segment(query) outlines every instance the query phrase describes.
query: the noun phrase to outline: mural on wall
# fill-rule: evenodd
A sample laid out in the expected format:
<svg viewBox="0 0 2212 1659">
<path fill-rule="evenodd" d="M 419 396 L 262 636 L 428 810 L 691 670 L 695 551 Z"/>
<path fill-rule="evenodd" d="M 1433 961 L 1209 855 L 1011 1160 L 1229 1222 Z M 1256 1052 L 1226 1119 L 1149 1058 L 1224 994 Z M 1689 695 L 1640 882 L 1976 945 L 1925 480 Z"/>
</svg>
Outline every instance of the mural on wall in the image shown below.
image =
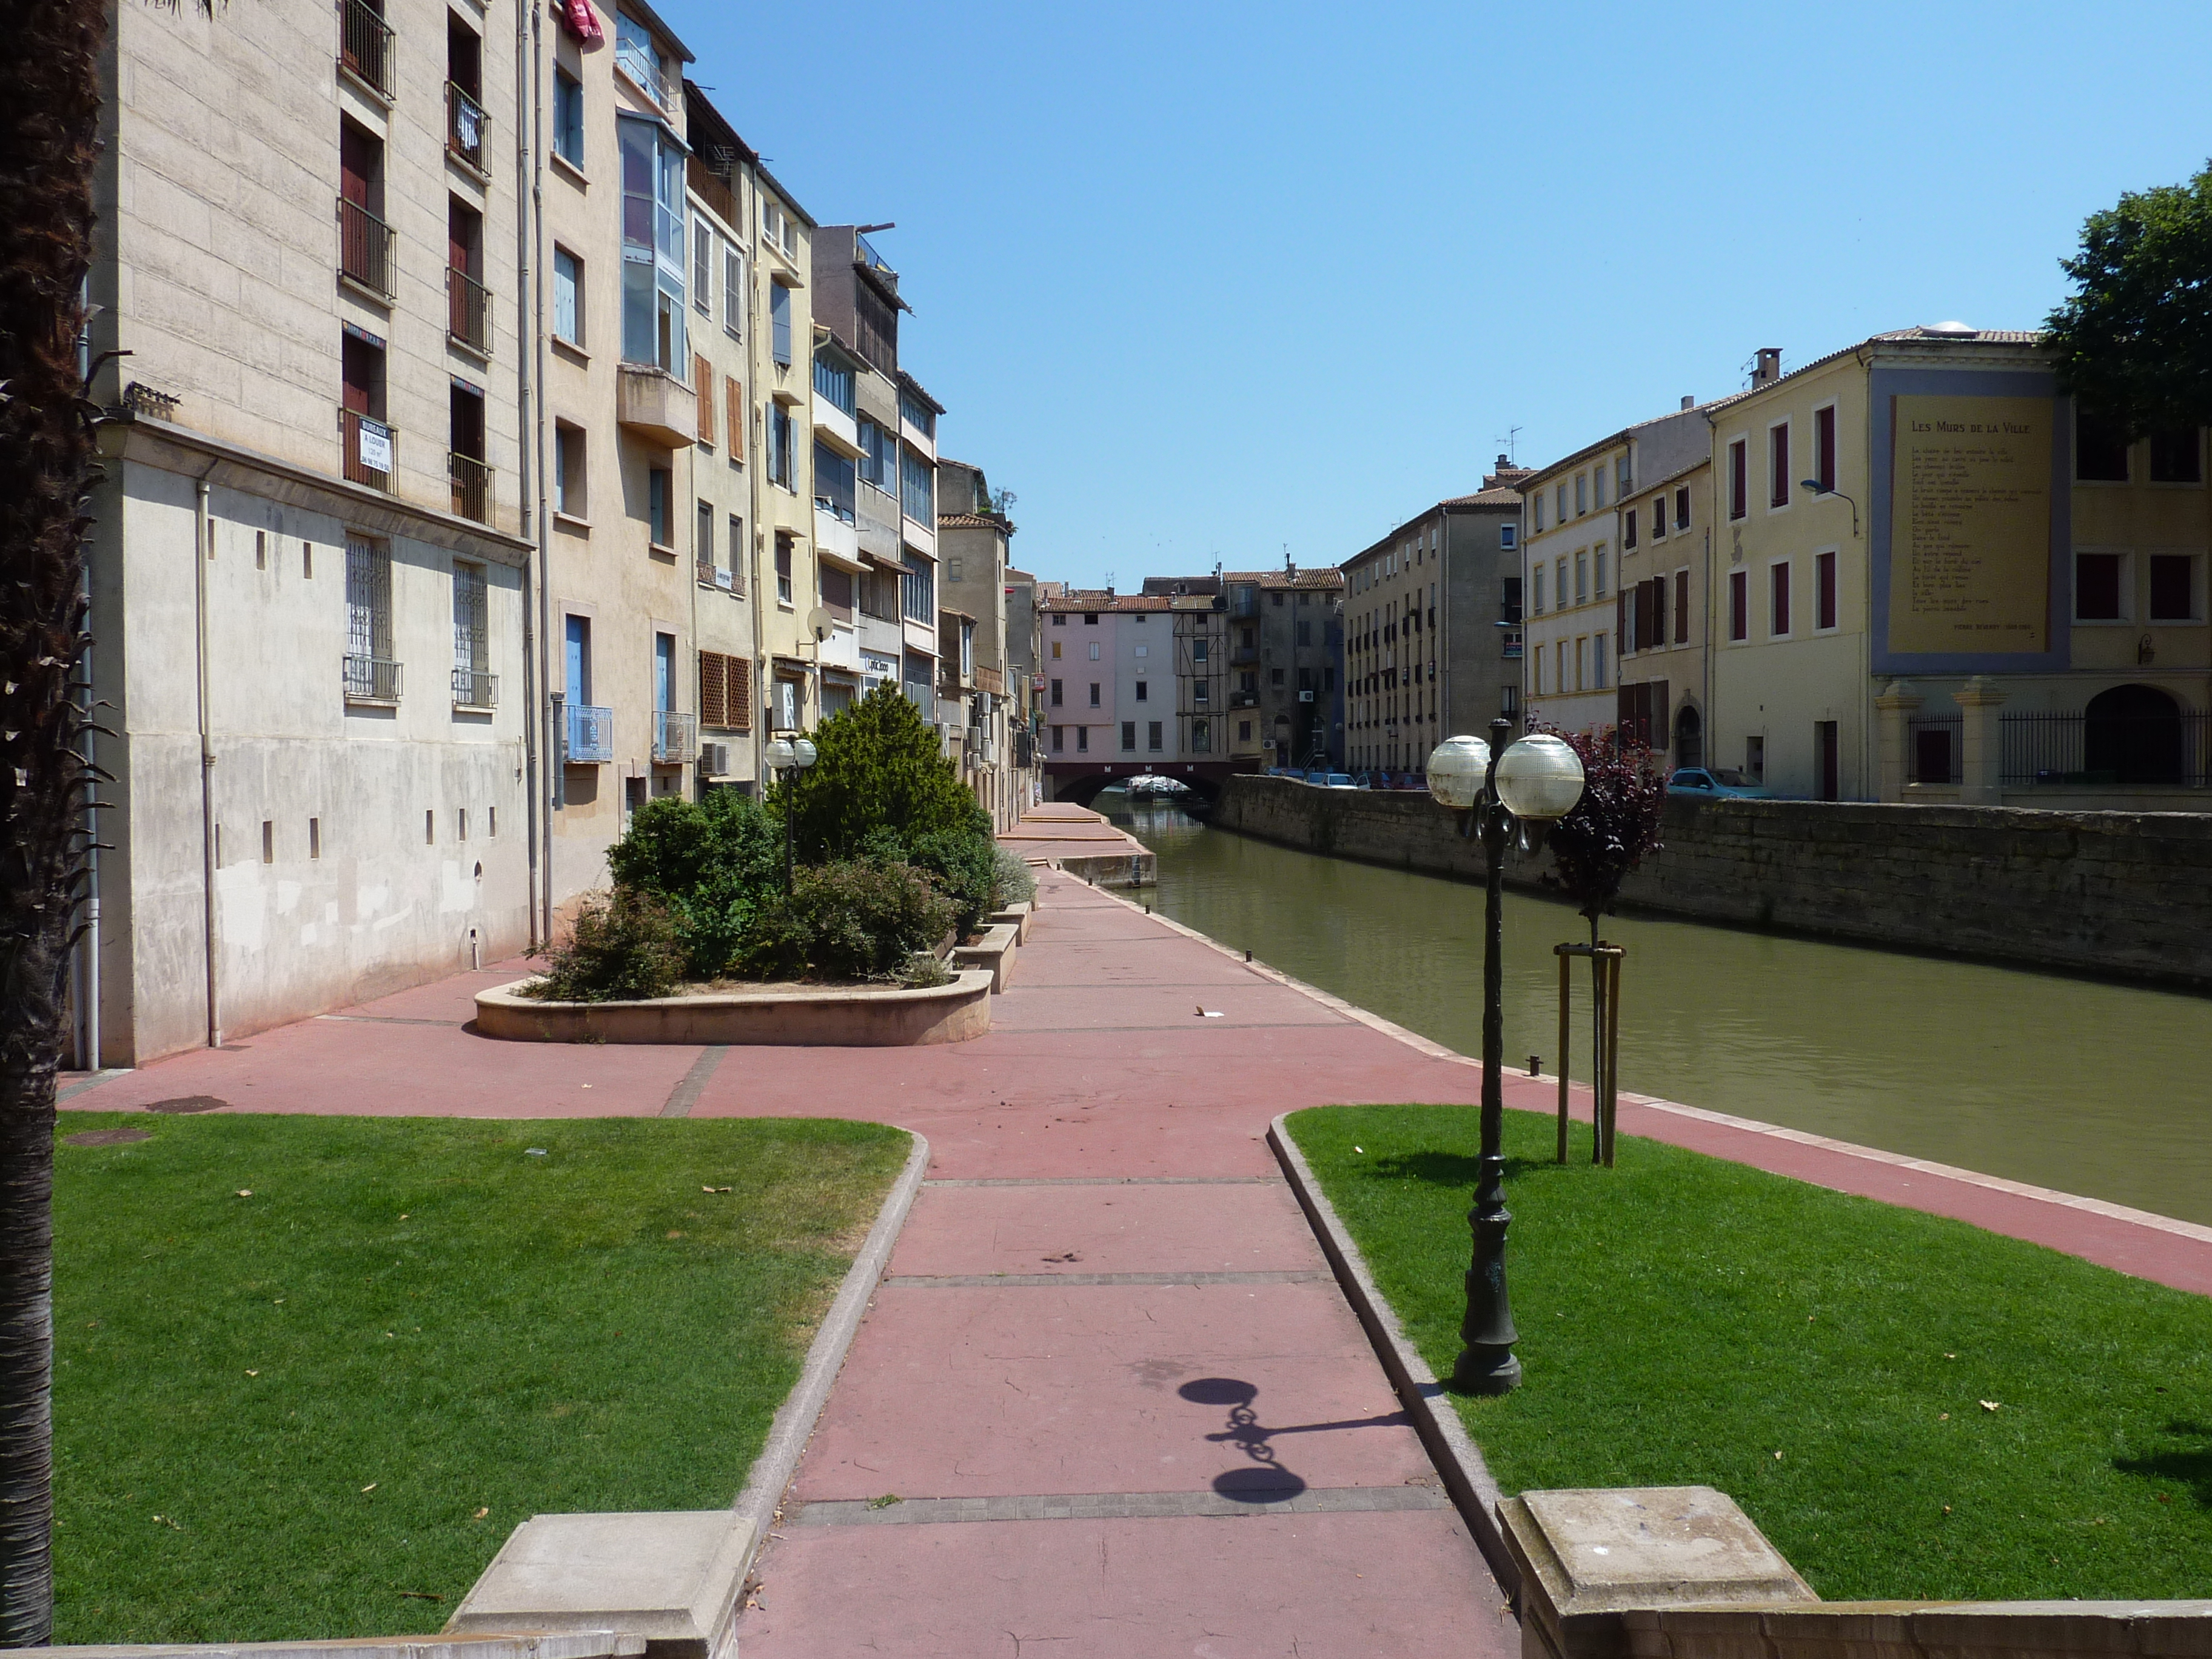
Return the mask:
<svg viewBox="0 0 2212 1659">
<path fill-rule="evenodd" d="M 1891 501 L 1888 643 L 1893 652 L 1936 654 L 2047 652 L 2051 647 L 2049 581 L 2054 405 L 2048 398 L 1905 396 L 1895 399 Z"/>
</svg>

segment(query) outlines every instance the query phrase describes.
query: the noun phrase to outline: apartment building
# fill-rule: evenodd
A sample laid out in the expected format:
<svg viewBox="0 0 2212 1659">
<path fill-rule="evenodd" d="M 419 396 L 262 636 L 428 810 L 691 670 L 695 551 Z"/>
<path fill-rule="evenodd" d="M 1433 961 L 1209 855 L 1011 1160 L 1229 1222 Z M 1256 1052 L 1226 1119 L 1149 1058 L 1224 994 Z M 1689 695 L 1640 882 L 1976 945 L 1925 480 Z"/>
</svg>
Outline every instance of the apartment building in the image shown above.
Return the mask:
<svg viewBox="0 0 2212 1659">
<path fill-rule="evenodd" d="M 1045 587 L 1032 573 L 1010 568 L 1006 571 L 1004 589 L 1012 760 L 1018 811 L 1042 799 L 1041 733 L 1046 684 L 1042 672 L 1043 616 L 1040 607 Z"/>
<path fill-rule="evenodd" d="M 1231 705 L 1226 599 L 1217 591 L 1211 592 L 1176 592 L 1168 596 L 1176 683 L 1176 736 L 1182 755 L 1190 761 L 1213 761 L 1231 756 L 1228 721 L 1236 717 Z"/>
<path fill-rule="evenodd" d="M 1010 694 L 1006 600 L 1008 545 L 1015 527 L 995 504 L 981 467 L 942 457 L 936 465 L 938 564 L 942 641 L 957 640 L 958 660 L 939 663 L 939 719 L 964 778 L 1000 829 L 1012 827 L 1024 806 L 1012 752 L 1013 696 Z"/>
<path fill-rule="evenodd" d="M 1048 737 L 1046 757 L 1049 763 L 1117 759 L 1121 703 L 1119 693 L 1125 653 L 1119 639 L 1122 609 L 1134 611 L 1152 596 L 1118 596 L 1111 590 L 1071 590 L 1042 600 L 1043 670 L 1047 683 L 1044 718 Z"/>
<path fill-rule="evenodd" d="M 1358 770 L 1419 769 L 1438 742 L 1455 733 L 1486 734 L 1492 718 L 1518 718 L 1522 683 L 1521 496 L 1515 484 L 1527 474 L 1502 457 L 1480 491 L 1437 503 L 1345 562 L 1346 763 Z"/>
<path fill-rule="evenodd" d="M 1620 504 L 1619 586 L 1616 597 L 1615 647 L 1620 675 L 1614 717 L 1616 728 L 1662 756 L 1674 768 L 1705 764 L 1705 712 L 1711 704 L 1709 595 L 1711 578 L 1711 465 L 1703 458 L 1674 472 L 1640 483 Z"/>
<path fill-rule="evenodd" d="M 1710 427 L 1692 398 L 1685 398 L 1679 411 L 1622 429 L 1533 473 L 1520 483 L 1524 503 L 1520 537 L 1524 550 L 1524 696 L 1529 724 L 1567 731 L 1609 731 L 1620 714 L 1618 654 L 1621 617 L 1617 596 L 1624 534 L 1622 504 L 1637 499 L 1644 481 L 1675 477 L 1710 452 Z"/>
<path fill-rule="evenodd" d="M 1227 604 L 1226 623 L 1232 723 L 1231 757 L 1264 767 L 1343 764 L 1345 757 L 1345 695 L 1342 675 L 1346 600 L 1344 572 L 1331 567 L 1302 569 L 1287 561 L 1282 571 L 1224 572 L 1218 577 Z"/>
<path fill-rule="evenodd" d="M 1778 351 L 1763 351 L 1753 388 L 1715 411 L 1712 481 L 1721 536 L 1714 556 L 1712 700 L 1705 726 L 1711 756 L 1784 795 L 2058 807 L 2200 810 L 2211 779 L 2206 675 L 2212 664 L 2204 572 L 2212 532 L 2204 430 L 2159 431 L 2131 443 L 2085 419 L 2059 393 L 2039 335 L 1945 324 L 1880 333 L 1784 374 Z"/>
<path fill-rule="evenodd" d="M 105 428 L 89 552 L 100 801 L 96 927 L 77 953 L 76 1063 L 130 1066 L 525 949 L 532 941 L 533 687 L 527 619 L 533 604 L 519 315 L 501 298 L 517 236 L 513 8 L 348 3 L 276 8 L 246 30 L 186 9 L 121 8 L 110 19 L 91 286 L 92 395 L 119 416 Z"/>
</svg>

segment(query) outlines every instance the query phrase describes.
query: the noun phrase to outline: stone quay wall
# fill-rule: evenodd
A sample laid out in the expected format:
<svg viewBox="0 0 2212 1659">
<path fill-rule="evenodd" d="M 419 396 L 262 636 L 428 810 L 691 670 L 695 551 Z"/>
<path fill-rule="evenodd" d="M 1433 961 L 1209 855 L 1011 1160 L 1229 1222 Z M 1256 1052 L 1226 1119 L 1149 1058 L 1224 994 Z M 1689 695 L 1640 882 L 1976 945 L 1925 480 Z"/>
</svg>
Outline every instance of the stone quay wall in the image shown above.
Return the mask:
<svg viewBox="0 0 2212 1659">
<path fill-rule="evenodd" d="M 1664 851 L 1625 883 L 1620 904 L 1628 910 L 2212 990 L 2212 815 L 1740 799 L 1710 802 L 1674 799 L 1666 807 Z M 1477 881 L 1483 872 L 1480 844 L 1459 836 L 1455 817 L 1422 793 L 1324 789 L 1285 778 L 1232 776 L 1209 820 L 1215 826 L 1315 853 Z M 1505 879 L 1517 888 L 1539 890 L 1549 860 L 1540 852 L 1533 860 L 1510 855 Z"/>
</svg>

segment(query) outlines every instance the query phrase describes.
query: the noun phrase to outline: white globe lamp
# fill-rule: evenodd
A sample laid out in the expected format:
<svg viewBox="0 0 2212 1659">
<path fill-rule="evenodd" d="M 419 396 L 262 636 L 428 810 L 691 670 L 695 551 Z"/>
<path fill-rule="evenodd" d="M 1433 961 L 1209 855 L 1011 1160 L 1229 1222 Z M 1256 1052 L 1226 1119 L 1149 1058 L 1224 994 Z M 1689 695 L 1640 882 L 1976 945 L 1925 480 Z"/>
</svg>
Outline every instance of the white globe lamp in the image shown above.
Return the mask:
<svg viewBox="0 0 2212 1659">
<path fill-rule="evenodd" d="M 817 747 L 808 738 L 800 737 L 793 740 L 790 745 L 793 764 L 802 770 L 811 768 L 817 759 Z M 1577 793 L 1579 793 L 1580 771 L 1577 768 Z"/>
<path fill-rule="evenodd" d="M 1501 802 L 1517 819 L 1535 823 L 1554 822 L 1573 810 L 1583 793 L 1585 780 L 1583 765 L 1572 748 L 1558 736 L 1537 733 L 1522 738 L 1508 747 L 1499 759 L 1495 781 Z"/>
<path fill-rule="evenodd" d="M 1463 735 L 1447 738 L 1431 752 L 1425 769 L 1429 789 L 1435 800 L 1455 811 L 1466 811 L 1475 805 L 1486 786 L 1490 763 L 1490 745 L 1480 738 Z"/>
<path fill-rule="evenodd" d="M 793 763 L 793 746 L 788 739 L 782 738 L 771 738 L 765 747 L 764 757 L 767 765 L 773 769 L 781 770 L 790 768 Z"/>
</svg>

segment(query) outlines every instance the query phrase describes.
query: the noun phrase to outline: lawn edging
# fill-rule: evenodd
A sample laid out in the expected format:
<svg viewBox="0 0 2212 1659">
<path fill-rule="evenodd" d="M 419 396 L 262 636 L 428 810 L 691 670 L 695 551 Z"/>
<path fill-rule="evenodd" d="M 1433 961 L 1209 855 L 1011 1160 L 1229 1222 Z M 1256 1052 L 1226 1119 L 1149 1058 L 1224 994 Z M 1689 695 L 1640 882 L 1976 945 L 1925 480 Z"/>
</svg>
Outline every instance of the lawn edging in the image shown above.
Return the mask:
<svg viewBox="0 0 2212 1659">
<path fill-rule="evenodd" d="M 1338 1217 L 1286 1127 L 1287 1113 L 1272 1121 L 1267 1139 L 1316 1236 L 1340 1288 L 1362 1325 L 1425 1448 L 1501 1588 L 1518 1605 L 1521 1574 L 1497 1519 L 1501 1492 L 1484 1458 L 1455 1410 L 1436 1408 L 1443 1389 L 1427 1364 L 1404 1336 L 1395 1312 L 1377 1288 L 1358 1248 Z"/>
<path fill-rule="evenodd" d="M 762 1449 L 731 1509 L 735 1517 L 751 1528 L 738 1575 L 741 1604 L 753 1563 L 766 1539 L 860 1325 L 866 1314 L 928 1167 L 932 1151 L 925 1137 L 911 1130 L 910 1153 L 811 1344 L 799 1378 L 774 1416 Z"/>
</svg>

